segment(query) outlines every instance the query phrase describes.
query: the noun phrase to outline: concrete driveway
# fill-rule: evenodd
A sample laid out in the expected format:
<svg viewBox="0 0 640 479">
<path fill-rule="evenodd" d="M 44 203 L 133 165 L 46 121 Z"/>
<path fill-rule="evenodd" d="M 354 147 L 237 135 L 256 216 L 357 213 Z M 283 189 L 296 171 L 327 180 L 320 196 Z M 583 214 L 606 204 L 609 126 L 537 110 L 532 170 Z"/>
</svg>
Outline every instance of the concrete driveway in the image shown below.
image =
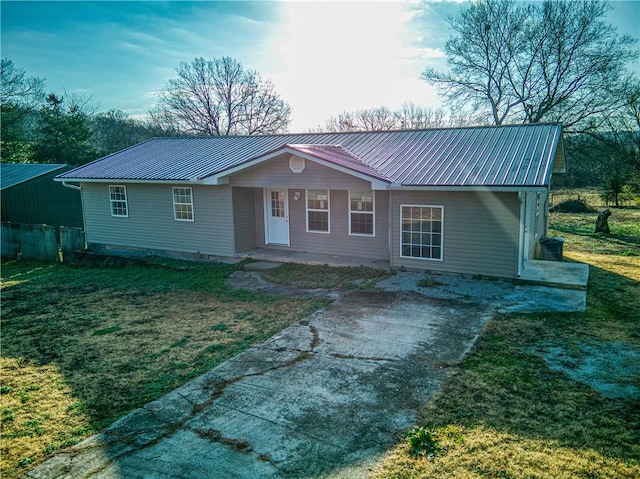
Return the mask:
<svg viewBox="0 0 640 479">
<path fill-rule="evenodd" d="M 264 343 L 250 349 L 158 400 L 126 416 L 103 432 L 50 459 L 28 474 L 29 478 L 80 477 L 105 478 L 312 478 L 364 477 L 383 452 L 397 440 L 397 433 L 404 431 L 414 423 L 418 410 L 440 387 L 444 379 L 472 346 L 480 330 L 495 310 L 495 305 L 426 297 L 406 292 L 352 292 L 341 297 L 327 308 L 284 330 Z"/>
</svg>

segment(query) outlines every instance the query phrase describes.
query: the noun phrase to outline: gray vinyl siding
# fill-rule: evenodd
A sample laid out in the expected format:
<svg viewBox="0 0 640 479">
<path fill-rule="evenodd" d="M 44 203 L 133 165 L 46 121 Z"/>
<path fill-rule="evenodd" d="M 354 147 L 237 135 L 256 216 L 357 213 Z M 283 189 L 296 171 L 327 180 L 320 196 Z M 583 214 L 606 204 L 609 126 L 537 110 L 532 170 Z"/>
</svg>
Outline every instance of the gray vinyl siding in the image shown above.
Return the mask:
<svg viewBox="0 0 640 479">
<path fill-rule="evenodd" d="M 194 218 L 193 222 L 174 220 L 172 186 L 179 186 L 168 184 L 126 184 L 128 211 L 128 217 L 111 217 L 109 186 L 123 184 L 115 181 L 111 183 L 82 183 L 82 189 L 87 242 L 91 244 L 215 255 L 233 255 L 234 249 L 232 203 L 231 187 L 225 186 L 192 186 Z"/>
<path fill-rule="evenodd" d="M 235 244 L 235 252 L 240 252 L 257 247 L 256 236 L 256 207 L 254 197 L 254 188 L 232 187 L 233 207 L 233 217 Z"/>
<path fill-rule="evenodd" d="M 517 193 L 392 191 L 392 266 L 397 267 L 404 266 L 409 268 L 513 278 L 517 276 L 517 258 L 519 231 L 519 214 L 520 204 Z M 444 206 L 443 243 L 443 261 L 406 258 L 400 257 L 400 240 L 401 204 Z"/>
<path fill-rule="evenodd" d="M 371 183 L 308 160 L 305 161 L 305 169 L 300 173 L 293 173 L 289 167 L 289 161 L 290 155 L 287 154 L 230 176 L 230 184 L 234 186 L 255 187 L 292 188 L 303 189 L 307 188 L 314 189 L 334 189 L 338 190 L 359 189 L 371 189 Z"/>
<path fill-rule="evenodd" d="M 303 252 L 318 253 L 376 259 L 389 259 L 388 236 L 388 203 L 389 193 L 385 191 L 375 191 L 375 237 L 349 235 L 349 221 L 348 190 L 330 190 L 330 234 L 306 232 L 306 225 L 305 188 L 293 188 L 288 190 L 290 237 L 290 247 L 284 247 L 265 245 L 264 209 L 262 192 L 255 197 L 256 207 L 261 209 L 262 213 L 255 216 L 260 216 L 257 222 L 258 234 L 258 244 L 263 247 L 277 248 Z M 300 200 L 295 200 L 295 192 L 300 192 Z"/>
</svg>

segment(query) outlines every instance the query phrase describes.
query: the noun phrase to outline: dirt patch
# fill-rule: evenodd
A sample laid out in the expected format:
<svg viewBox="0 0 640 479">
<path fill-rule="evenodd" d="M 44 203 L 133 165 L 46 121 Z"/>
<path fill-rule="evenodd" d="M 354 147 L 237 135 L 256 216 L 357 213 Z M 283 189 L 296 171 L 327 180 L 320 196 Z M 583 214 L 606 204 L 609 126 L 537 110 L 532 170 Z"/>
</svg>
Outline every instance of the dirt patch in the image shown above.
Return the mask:
<svg viewBox="0 0 640 479">
<path fill-rule="evenodd" d="M 611 398 L 640 398 L 640 352 L 637 348 L 630 344 L 618 341 L 600 342 L 589 344 L 581 342 L 553 343 L 547 342 L 538 344 L 533 351 L 542 357 L 551 370 L 565 373 L 574 380 L 586 384 L 600 392 L 603 396 Z"/>
</svg>

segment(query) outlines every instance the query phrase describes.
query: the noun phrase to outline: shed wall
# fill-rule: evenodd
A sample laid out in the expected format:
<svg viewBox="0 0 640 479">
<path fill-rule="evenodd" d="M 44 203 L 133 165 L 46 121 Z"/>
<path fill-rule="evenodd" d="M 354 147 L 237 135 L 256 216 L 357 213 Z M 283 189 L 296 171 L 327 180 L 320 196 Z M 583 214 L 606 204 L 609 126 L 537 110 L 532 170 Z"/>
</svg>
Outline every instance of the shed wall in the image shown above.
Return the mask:
<svg viewBox="0 0 640 479">
<path fill-rule="evenodd" d="M 60 183 L 53 180 L 54 176 L 65 170 L 61 169 L 2 190 L 1 195 L 1 217 L 3 221 L 26 224 L 45 224 L 59 228 L 60 226 L 83 227 L 82 203 L 79 191 L 65 187 Z"/>
<path fill-rule="evenodd" d="M 520 202 L 516 193 L 462 192 L 440 192 L 392 191 L 392 266 L 397 267 L 402 266 L 428 270 L 474 274 L 512 278 L 517 276 L 519 221 Z M 407 258 L 400 257 L 401 204 L 428 205 L 444 206 L 444 244 L 442 261 Z"/>
<path fill-rule="evenodd" d="M 232 255 L 234 251 L 234 220 L 232 212 L 232 195 L 230 186 L 193 186 L 194 222 L 174 221 L 172 184 L 127 184 L 128 217 L 111 217 L 109 185 L 119 185 L 116 180 L 113 183 L 83 183 L 82 188 L 87 237 L 87 243 L 94 244 L 182 252 L 186 253 L 218 255 Z"/>
</svg>

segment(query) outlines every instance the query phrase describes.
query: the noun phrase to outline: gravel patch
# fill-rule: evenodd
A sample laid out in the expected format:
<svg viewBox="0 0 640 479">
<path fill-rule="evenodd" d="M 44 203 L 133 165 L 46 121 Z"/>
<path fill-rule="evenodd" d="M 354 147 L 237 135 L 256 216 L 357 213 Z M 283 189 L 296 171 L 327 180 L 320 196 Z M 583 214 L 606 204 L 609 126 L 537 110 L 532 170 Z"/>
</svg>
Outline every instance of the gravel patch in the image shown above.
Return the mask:
<svg viewBox="0 0 640 479">
<path fill-rule="evenodd" d="M 454 299 L 462 301 L 471 301 L 486 304 L 498 304 L 500 299 L 514 292 L 515 287 L 513 283 L 499 279 L 477 278 L 468 275 L 450 274 L 438 274 L 419 272 L 399 272 L 393 276 L 376 284 L 383 291 L 412 291 L 427 297 L 442 299 Z"/>
</svg>

